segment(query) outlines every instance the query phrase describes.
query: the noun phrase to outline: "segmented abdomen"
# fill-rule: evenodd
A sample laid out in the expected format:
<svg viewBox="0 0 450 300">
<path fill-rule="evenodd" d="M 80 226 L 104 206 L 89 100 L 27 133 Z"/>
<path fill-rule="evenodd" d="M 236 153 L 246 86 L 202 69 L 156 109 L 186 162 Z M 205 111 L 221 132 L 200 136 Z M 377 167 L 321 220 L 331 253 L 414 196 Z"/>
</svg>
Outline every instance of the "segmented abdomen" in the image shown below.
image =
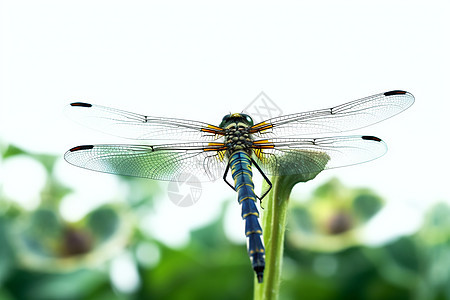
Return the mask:
<svg viewBox="0 0 450 300">
<path fill-rule="evenodd" d="M 262 282 L 265 263 L 265 249 L 261 238 L 262 236 L 262 230 L 258 220 L 259 214 L 256 205 L 256 201 L 257 199 L 254 190 L 254 185 L 252 179 L 251 160 L 248 154 L 243 151 L 236 151 L 231 155 L 229 163 L 231 169 L 231 173 L 235 183 L 235 188 L 238 194 L 238 201 L 242 206 L 242 217 L 245 221 L 245 233 L 248 239 L 248 253 L 254 270 L 257 276 L 258 282 Z"/>
</svg>

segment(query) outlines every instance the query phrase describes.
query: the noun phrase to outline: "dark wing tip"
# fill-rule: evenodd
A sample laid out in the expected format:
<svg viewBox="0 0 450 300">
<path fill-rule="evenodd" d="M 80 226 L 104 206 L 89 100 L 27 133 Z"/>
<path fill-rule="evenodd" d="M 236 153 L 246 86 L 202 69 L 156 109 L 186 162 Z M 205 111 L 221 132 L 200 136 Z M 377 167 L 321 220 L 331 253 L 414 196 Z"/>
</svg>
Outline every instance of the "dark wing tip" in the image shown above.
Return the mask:
<svg viewBox="0 0 450 300">
<path fill-rule="evenodd" d="M 382 142 L 383 141 L 379 138 L 374 136 L 362 136 L 361 138 L 364 140 L 369 140 L 378 142 Z"/>
<path fill-rule="evenodd" d="M 79 107 L 92 107 L 92 104 L 81 102 L 73 102 L 75 103 L 71 103 L 70 106 Z"/>
<path fill-rule="evenodd" d="M 93 149 L 94 146 L 92 145 L 84 145 L 80 146 L 77 146 L 70 149 L 69 152 L 72 152 L 84 150 L 88 150 Z"/>
<path fill-rule="evenodd" d="M 385 96 L 400 95 L 408 93 L 406 91 L 398 90 L 392 90 L 394 91 L 385 92 L 384 95 Z"/>
</svg>

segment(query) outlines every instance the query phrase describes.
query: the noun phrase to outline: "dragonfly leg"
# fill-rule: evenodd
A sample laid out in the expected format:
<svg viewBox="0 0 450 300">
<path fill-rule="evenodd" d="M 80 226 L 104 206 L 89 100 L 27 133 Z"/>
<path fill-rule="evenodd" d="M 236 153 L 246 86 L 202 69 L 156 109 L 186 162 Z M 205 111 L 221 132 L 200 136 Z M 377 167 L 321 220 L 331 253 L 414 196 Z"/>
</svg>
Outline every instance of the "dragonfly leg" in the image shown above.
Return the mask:
<svg viewBox="0 0 450 300">
<path fill-rule="evenodd" d="M 230 167 L 230 162 L 228 162 L 228 163 L 223 176 L 223 180 L 235 191 L 236 191 L 235 187 L 231 184 L 228 182 L 226 178 Z"/>
<path fill-rule="evenodd" d="M 259 166 L 253 158 L 251 158 L 251 161 L 255 166 L 263 177 L 265 181 L 266 181 L 269 186 L 269 189 L 263 193 L 261 197 L 256 196 L 260 201 L 260 205 L 262 201 L 262 200 L 268 193 L 272 188 L 272 184 L 271 182 Z"/>
</svg>

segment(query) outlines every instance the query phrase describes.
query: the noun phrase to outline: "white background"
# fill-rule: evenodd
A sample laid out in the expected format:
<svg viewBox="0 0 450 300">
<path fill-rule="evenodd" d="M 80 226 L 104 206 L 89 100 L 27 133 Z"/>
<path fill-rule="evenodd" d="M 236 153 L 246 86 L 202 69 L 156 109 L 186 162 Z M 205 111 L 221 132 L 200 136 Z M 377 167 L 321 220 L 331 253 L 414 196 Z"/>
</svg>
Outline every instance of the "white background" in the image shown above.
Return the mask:
<svg viewBox="0 0 450 300">
<path fill-rule="evenodd" d="M 64 105 L 74 101 L 85 101 L 149 115 L 185 118 L 218 124 L 225 113 L 241 111 L 263 90 L 286 114 L 329 107 L 370 95 L 395 89 L 407 90 L 415 95 L 417 101 L 409 110 L 385 122 L 355 132 L 382 137 L 390 147 L 387 155 L 373 162 L 357 166 L 326 171 L 312 182 L 296 186 L 295 193 L 301 196 L 335 175 L 350 187 L 369 186 L 388 200 L 387 209 L 375 220 L 368 234 L 374 243 L 388 239 L 399 233 L 413 231 L 420 223 L 420 214 L 435 201 L 449 200 L 448 184 L 449 122 L 450 101 L 448 93 L 450 75 L 450 1 L 280 1 L 276 3 L 262 1 L 2 1 L 0 9 L 1 19 L 1 60 L 0 139 L 3 144 L 12 143 L 31 151 L 62 155 L 68 148 L 81 144 L 113 142 L 128 142 L 81 127 L 65 117 L 62 112 Z M 179 208 L 166 199 L 153 219 L 143 222 L 148 231 L 157 226 L 162 237 L 172 237 L 173 244 L 186 239 L 186 230 L 193 224 L 197 226 L 216 217 L 223 198 L 235 199 L 233 191 L 222 182 L 204 185 L 203 195 L 198 204 L 188 208 Z M 76 186 L 83 197 L 73 197 L 66 210 L 71 212 L 91 206 L 100 200 L 120 196 L 115 177 L 75 168 L 61 161 L 57 170 L 66 182 Z M 10 167 L 3 177 L 5 190 L 7 178 L 28 179 L 31 187 L 42 173 Z M 236 204 L 231 218 L 241 237 L 240 207 Z M 177 218 L 177 228 L 161 227 L 172 219 Z"/>
</svg>

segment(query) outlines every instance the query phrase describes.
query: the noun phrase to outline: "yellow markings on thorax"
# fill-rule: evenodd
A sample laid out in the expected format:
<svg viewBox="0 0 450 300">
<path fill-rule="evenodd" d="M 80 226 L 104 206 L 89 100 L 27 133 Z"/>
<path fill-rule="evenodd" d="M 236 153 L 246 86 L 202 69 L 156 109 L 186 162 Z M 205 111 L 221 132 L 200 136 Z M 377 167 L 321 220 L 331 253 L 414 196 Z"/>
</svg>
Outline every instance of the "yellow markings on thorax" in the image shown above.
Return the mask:
<svg viewBox="0 0 450 300">
<path fill-rule="evenodd" d="M 274 148 L 274 144 L 269 142 L 268 140 L 255 140 L 257 141 L 253 141 L 253 145 L 257 148 L 262 149 L 270 149 Z"/>
<path fill-rule="evenodd" d="M 221 162 L 224 160 L 226 151 L 224 150 L 220 151 L 217 152 L 218 158 Z"/>
<path fill-rule="evenodd" d="M 255 125 L 250 128 L 250 133 L 252 133 L 261 132 L 272 128 L 274 126 L 271 124 L 266 122 L 262 122 Z"/>
<path fill-rule="evenodd" d="M 271 149 L 275 148 L 274 144 L 270 142 L 267 140 L 258 140 L 253 142 L 253 146 L 252 146 L 254 154 L 262 161 L 264 162 L 266 153 L 265 154 L 264 149 Z"/>
<path fill-rule="evenodd" d="M 220 143 L 212 142 L 207 144 L 209 145 L 208 146 L 212 148 L 205 148 L 202 150 L 207 151 L 217 151 L 226 150 L 224 143 Z"/>
<path fill-rule="evenodd" d="M 223 129 L 219 127 L 212 125 L 207 125 L 207 127 L 205 128 L 201 128 L 201 131 L 211 133 L 220 135 L 224 135 Z"/>
<path fill-rule="evenodd" d="M 212 148 L 204 148 L 203 151 L 216 151 L 217 153 L 217 159 L 218 157 L 219 161 L 223 161 L 225 157 L 226 147 L 224 144 L 224 143 L 223 143 L 212 142 L 208 143 L 208 146 Z"/>
<path fill-rule="evenodd" d="M 224 143 L 215 142 L 211 142 L 207 144 L 209 145 L 207 146 L 220 146 L 218 147 L 223 146 L 224 146 Z"/>
</svg>

